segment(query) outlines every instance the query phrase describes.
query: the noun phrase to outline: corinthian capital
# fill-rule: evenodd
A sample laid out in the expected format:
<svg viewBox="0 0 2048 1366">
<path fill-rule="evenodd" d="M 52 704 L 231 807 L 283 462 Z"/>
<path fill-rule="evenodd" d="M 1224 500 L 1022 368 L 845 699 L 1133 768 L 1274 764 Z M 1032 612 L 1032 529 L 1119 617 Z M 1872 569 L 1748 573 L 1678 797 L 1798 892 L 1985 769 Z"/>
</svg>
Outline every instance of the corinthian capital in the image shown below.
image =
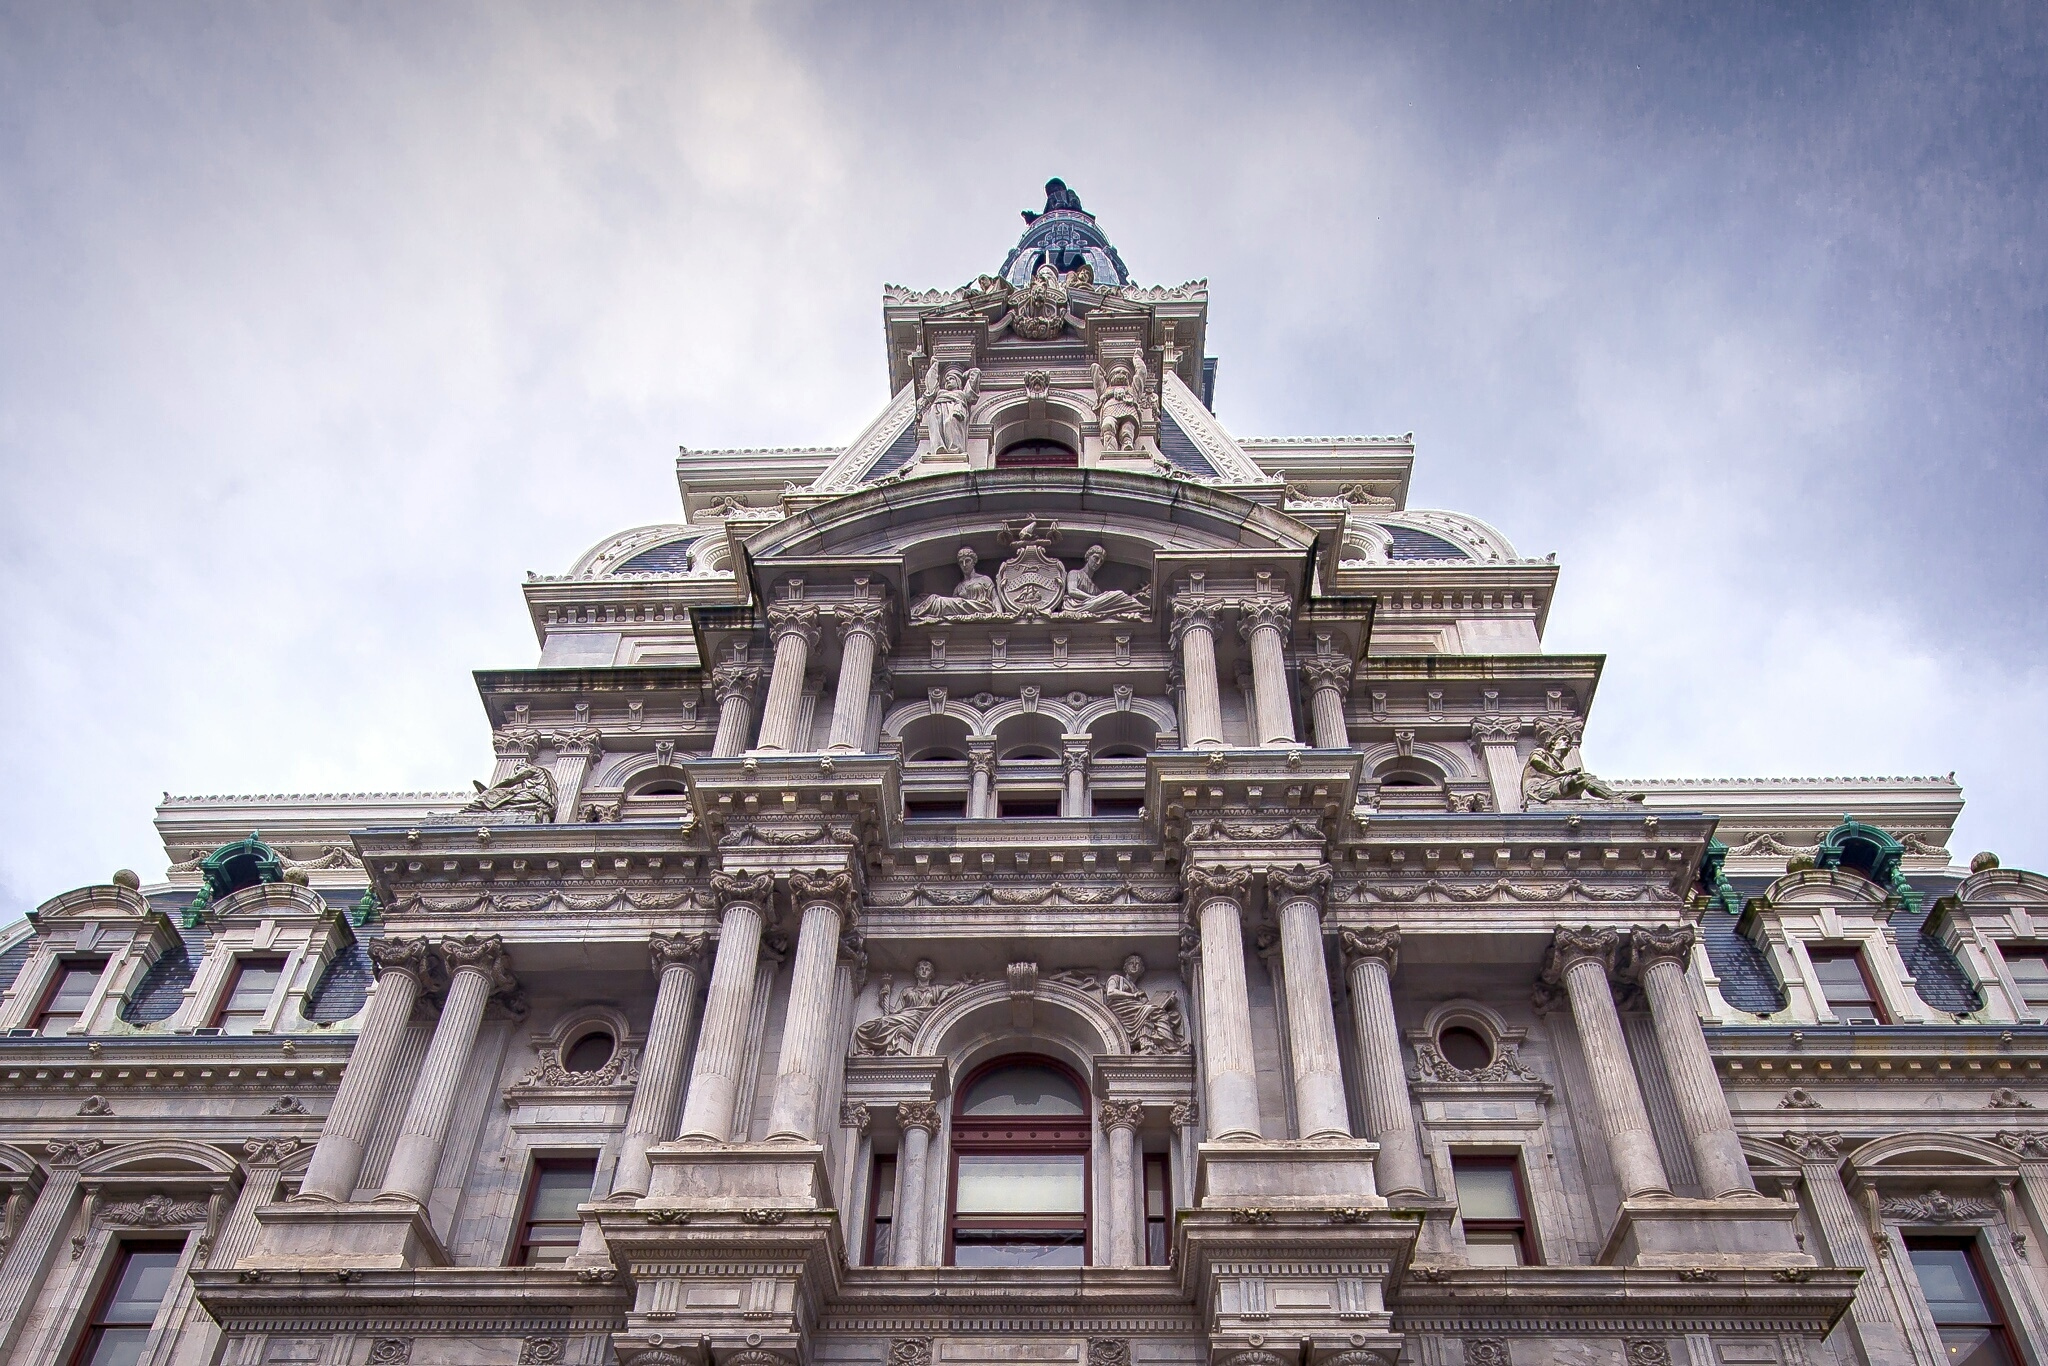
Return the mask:
<svg viewBox="0 0 2048 1366">
<path fill-rule="evenodd" d="M 721 704 L 735 697 L 750 699 L 758 686 L 762 676 L 761 666 L 753 664 L 725 664 L 717 667 L 713 672 L 713 679 L 715 695 Z"/>
<path fill-rule="evenodd" d="M 1137 1131 L 1143 1125 L 1143 1105 L 1139 1100 L 1103 1100 L 1101 1104 L 1101 1127 L 1105 1133 L 1113 1133 L 1119 1130 Z"/>
<path fill-rule="evenodd" d="M 1291 629 L 1292 604 L 1288 599 L 1275 595 L 1248 598 L 1240 604 L 1239 630 L 1247 639 L 1258 629 L 1270 627 L 1278 631 L 1284 638 Z"/>
<path fill-rule="evenodd" d="M 1266 875 L 1268 895 L 1288 900 L 1312 899 L 1320 906 L 1327 896 L 1333 875 L 1330 865 L 1321 863 L 1312 867 L 1298 864 L 1292 869 L 1270 868 Z"/>
<path fill-rule="evenodd" d="M 768 614 L 771 637 L 778 641 L 791 634 L 800 635 L 808 645 L 815 644 L 819 634 L 818 609 L 814 604 L 784 603 L 769 607 Z"/>
<path fill-rule="evenodd" d="M 1189 867 L 1184 872 L 1183 883 L 1188 899 L 1196 904 L 1214 898 L 1227 898 L 1242 904 L 1250 884 L 1251 870 L 1246 867 L 1220 868 Z"/>
<path fill-rule="evenodd" d="M 671 966 L 685 966 L 694 968 L 701 964 L 709 943 L 709 935 L 701 932 L 693 935 L 664 936 L 659 934 L 651 935 L 649 943 L 650 954 L 654 971 L 659 972 Z"/>
<path fill-rule="evenodd" d="M 897 1104 L 897 1114 L 899 1125 L 905 1130 L 920 1129 L 933 1136 L 937 1135 L 941 1126 L 941 1118 L 938 1103 L 931 1101 L 904 1101 Z"/>
<path fill-rule="evenodd" d="M 417 979 L 424 979 L 428 972 L 432 946 L 427 939 L 421 937 L 412 939 L 399 939 L 387 938 L 368 941 L 367 950 L 377 977 L 393 971 L 408 973 Z"/>
<path fill-rule="evenodd" d="M 539 732 L 529 728 L 512 728 L 493 734 L 493 745 L 496 756 L 501 759 L 514 759 L 530 764 L 538 751 L 541 739 Z"/>
<path fill-rule="evenodd" d="M 1397 968 L 1401 937 L 1399 927 L 1365 927 L 1341 930 L 1339 937 L 1340 949 L 1347 964 L 1362 959 L 1377 959 L 1385 962 L 1390 976 Z"/>
<path fill-rule="evenodd" d="M 1312 658 L 1301 662 L 1300 670 L 1305 686 L 1312 691 L 1328 689 L 1342 693 L 1348 690 L 1354 676 L 1354 667 L 1349 660 L 1338 658 Z"/>
<path fill-rule="evenodd" d="M 815 904 L 829 904 L 843 913 L 852 911 L 857 890 L 852 876 L 847 870 L 832 872 L 820 871 L 816 873 L 794 872 L 790 873 L 790 884 L 794 899 L 799 907 Z"/>
<path fill-rule="evenodd" d="M 1516 717 L 1483 716 L 1474 718 L 1471 725 L 1472 740 L 1479 743 L 1514 743 L 1524 727 L 1524 720 Z"/>
<path fill-rule="evenodd" d="M 1547 952 L 1541 979 L 1556 984 L 1570 967 L 1583 960 L 1598 961 L 1604 972 L 1612 973 L 1621 941 L 1618 932 L 1611 928 L 1582 927 L 1577 929 L 1561 926 L 1555 931 L 1552 943 Z"/>
<path fill-rule="evenodd" d="M 1833 1132 L 1815 1133 L 1804 1133 L 1787 1131 L 1782 1140 L 1804 1164 L 1832 1166 L 1836 1163 L 1843 1138 L 1841 1134 Z"/>
<path fill-rule="evenodd" d="M 773 874 L 765 873 L 749 876 L 721 872 L 713 873 L 709 881 L 717 907 L 722 911 L 732 904 L 748 904 L 765 911 L 773 889 Z"/>
<path fill-rule="evenodd" d="M 1664 927 L 1635 926 L 1630 929 L 1631 973 L 1639 977 L 1658 961 L 1673 961 L 1682 969 L 1687 965 L 1696 937 L 1694 928 L 1690 924 Z"/>
<path fill-rule="evenodd" d="M 452 975 L 463 970 L 477 971 L 489 980 L 493 994 L 509 993 L 517 989 L 518 983 L 511 969 L 502 937 L 497 935 L 481 936 L 470 935 L 459 938 L 449 937 L 441 939 L 439 947 L 440 956 Z"/>
<path fill-rule="evenodd" d="M 1173 600 L 1170 630 L 1170 643 L 1177 650 L 1186 631 L 1195 627 L 1213 634 L 1215 606 L 1213 602 L 1204 598 L 1190 598 L 1184 597 Z"/>
<path fill-rule="evenodd" d="M 835 609 L 837 628 L 842 640 L 854 634 L 864 634 L 874 638 L 879 648 L 887 648 L 887 611 L 884 605 L 877 603 L 855 603 L 840 606 Z"/>
<path fill-rule="evenodd" d="M 601 751 L 601 732 L 595 727 L 578 727 L 551 733 L 549 739 L 561 757 L 571 757 L 595 758 Z"/>
</svg>

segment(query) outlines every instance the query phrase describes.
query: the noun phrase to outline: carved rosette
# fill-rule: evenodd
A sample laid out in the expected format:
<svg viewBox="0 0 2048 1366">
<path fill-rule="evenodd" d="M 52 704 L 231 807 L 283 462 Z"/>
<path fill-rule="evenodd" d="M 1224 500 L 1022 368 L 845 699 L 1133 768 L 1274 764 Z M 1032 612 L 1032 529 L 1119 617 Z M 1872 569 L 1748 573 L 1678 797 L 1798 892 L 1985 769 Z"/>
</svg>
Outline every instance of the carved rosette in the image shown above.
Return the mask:
<svg viewBox="0 0 2048 1366">
<path fill-rule="evenodd" d="M 1398 926 L 1349 928 L 1340 931 L 1339 938 L 1340 950 L 1347 965 L 1361 959 L 1377 959 L 1385 962 L 1390 976 L 1397 970 L 1401 936 Z"/>
<path fill-rule="evenodd" d="M 1091 1338 L 1087 1346 L 1087 1366 L 1130 1366 L 1130 1347 L 1128 1338 Z"/>
<path fill-rule="evenodd" d="M 667 936 L 656 934 L 650 936 L 649 949 L 653 969 L 658 973 L 672 966 L 688 967 L 694 970 L 700 967 L 708 949 L 710 938 L 707 933 L 700 932 L 696 934 Z"/>
<path fill-rule="evenodd" d="M 1628 1366 L 1672 1366 L 1668 1342 L 1660 1339 L 1632 1339 L 1625 1339 L 1625 1349 Z"/>
<path fill-rule="evenodd" d="M 904 1130 L 919 1129 L 935 1137 L 941 1128 L 941 1116 L 938 1104 L 933 1101 L 904 1101 L 897 1104 L 898 1123 Z"/>
<path fill-rule="evenodd" d="M 506 996 L 518 990 L 518 982 L 511 969 L 502 937 L 497 935 L 481 936 L 470 935 L 459 938 L 449 937 L 441 939 L 439 954 L 451 975 L 466 970 L 481 973 L 489 982 L 493 996 Z"/>
<path fill-rule="evenodd" d="M 1690 924 L 1664 927 L 1634 926 L 1629 932 L 1631 951 L 1631 974 L 1639 977 L 1658 961 L 1673 961 L 1683 970 L 1689 961 L 1696 937 L 1695 929 Z"/>
<path fill-rule="evenodd" d="M 367 944 L 367 950 L 377 977 L 392 971 L 406 972 L 418 980 L 425 980 L 428 974 L 431 957 L 431 944 L 425 937 L 409 939 L 372 939 Z"/>
<path fill-rule="evenodd" d="M 1510 1366 L 1507 1344 L 1503 1338 L 1466 1338 L 1463 1343 L 1466 1366 Z"/>
<path fill-rule="evenodd" d="M 722 704 L 736 697 L 751 700 L 763 676 L 762 666 L 755 664 L 733 663 L 719 666 L 712 672 L 715 697 Z"/>
<path fill-rule="evenodd" d="M 1834 1132 L 1799 1132 L 1787 1131 L 1781 1139 L 1803 1165 L 1835 1167 L 1844 1136 Z"/>
<path fill-rule="evenodd" d="M 778 642 L 786 636 L 797 635 L 802 637 L 807 647 L 815 644 L 820 634 L 818 608 L 813 604 L 783 603 L 768 608 L 770 637 Z"/>
<path fill-rule="evenodd" d="M 853 1129 L 861 1133 L 867 1133 L 871 1125 L 872 1117 L 869 1106 L 865 1102 L 843 1101 L 840 1108 L 840 1124 L 842 1128 Z"/>
<path fill-rule="evenodd" d="M 1268 628 L 1275 630 L 1285 640 L 1292 628 L 1292 604 L 1288 599 L 1275 595 L 1248 598 L 1240 604 L 1239 632 L 1248 641 L 1257 630 Z"/>
<path fill-rule="evenodd" d="M 1298 864 L 1292 869 L 1271 868 L 1266 875 L 1268 898 L 1286 901 L 1309 900 L 1314 902 L 1320 915 L 1333 879 L 1333 871 L 1329 864 L 1319 864 L 1312 867 Z"/>
<path fill-rule="evenodd" d="M 1250 885 L 1252 870 L 1247 867 L 1219 868 L 1188 867 L 1184 872 L 1183 884 L 1190 907 L 1196 907 L 1211 899 L 1223 898 L 1231 900 L 1241 908 Z"/>
<path fill-rule="evenodd" d="M 404 1366 L 410 1362 L 413 1344 L 410 1339 L 396 1338 L 378 1338 L 373 1340 L 367 1361 L 370 1366 Z"/>
<path fill-rule="evenodd" d="M 1353 678 L 1354 668 L 1350 661 L 1339 658 L 1315 658 L 1302 661 L 1300 671 L 1305 688 L 1312 693 L 1321 690 L 1334 690 L 1341 694 L 1348 691 Z"/>
<path fill-rule="evenodd" d="M 1136 1100 L 1105 1100 L 1101 1102 L 1100 1124 L 1105 1133 L 1113 1133 L 1119 1130 L 1137 1131 L 1143 1125 L 1143 1103 Z"/>
<path fill-rule="evenodd" d="M 774 879 L 772 874 L 764 873 L 751 876 L 717 872 L 708 879 L 714 901 L 721 912 L 734 904 L 750 905 L 765 913 L 773 890 Z"/>
<path fill-rule="evenodd" d="M 886 1366 L 930 1366 L 932 1359 L 932 1340 L 927 1337 L 897 1338 L 891 1342 Z"/>
<path fill-rule="evenodd" d="M 1566 926 L 1556 928 L 1552 943 L 1548 948 L 1541 976 L 1543 982 L 1554 985 L 1562 981 L 1566 971 L 1580 961 L 1590 960 L 1599 962 L 1604 973 L 1612 973 L 1620 945 L 1620 936 L 1615 929 L 1586 926 L 1576 929 Z"/>
</svg>

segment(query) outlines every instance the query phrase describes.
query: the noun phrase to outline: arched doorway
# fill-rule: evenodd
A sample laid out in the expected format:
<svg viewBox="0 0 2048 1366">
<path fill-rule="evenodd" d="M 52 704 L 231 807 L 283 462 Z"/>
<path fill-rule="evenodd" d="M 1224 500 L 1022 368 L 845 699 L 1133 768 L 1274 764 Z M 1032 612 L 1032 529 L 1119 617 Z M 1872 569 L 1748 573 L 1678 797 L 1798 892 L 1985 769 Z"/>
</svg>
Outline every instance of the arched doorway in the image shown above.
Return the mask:
<svg viewBox="0 0 2048 1366">
<path fill-rule="evenodd" d="M 947 1259 L 952 1265 L 986 1267 L 1080 1267 L 1088 1263 L 1090 1107 L 1086 1086 L 1068 1067 L 1045 1057 L 1013 1055 L 990 1062 L 975 1072 L 956 1093 L 948 1206 Z"/>
</svg>

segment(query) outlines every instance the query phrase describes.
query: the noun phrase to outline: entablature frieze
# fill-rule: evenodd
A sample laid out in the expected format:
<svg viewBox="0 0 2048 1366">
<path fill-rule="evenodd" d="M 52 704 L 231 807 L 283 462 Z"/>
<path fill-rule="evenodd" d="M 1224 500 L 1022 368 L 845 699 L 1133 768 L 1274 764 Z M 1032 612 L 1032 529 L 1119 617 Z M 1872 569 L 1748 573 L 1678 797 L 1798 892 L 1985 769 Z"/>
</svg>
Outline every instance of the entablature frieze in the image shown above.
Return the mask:
<svg viewBox="0 0 2048 1366">
<path fill-rule="evenodd" d="M 1704 1033 L 1724 1086 L 1798 1088 L 1804 1099 L 1789 1097 L 1781 1111 L 1842 1109 L 1880 1103 L 1866 1087 L 1918 1082 L 1950 1086 L 1966 1082 L 1983 1089 L 1986 1122 L 2036 1107 L 2027 1097 L 2048 1075 L 2048 1025 L 2001 1024 L 1993 1025 L 1906 1024 L 1881 1026 L 1801 1025 L 1708 1025 Z M 1831 1100 L 1830 1091 L 1836 1086 L 1857 1087 L 1853 1099 Z M 2019 1085 L 2028 1092 L 2000 1096 L 1999 1091 Z"/>
<path fill-rule="evenodd" d="M 1861 1272 L 1854 1268 L 1731 1269 L 1574 1266 L 1491 1268 L 1419 1263 L 1410 1266 L 1395 1300 L 1394 1331 L 1404 1333 L 1497 1333 L 1538 1338 L 1639 1335 L 1665 1340 L 1685 1333 L 1825 1336 L 1847 1309 Z"/>
</svg>

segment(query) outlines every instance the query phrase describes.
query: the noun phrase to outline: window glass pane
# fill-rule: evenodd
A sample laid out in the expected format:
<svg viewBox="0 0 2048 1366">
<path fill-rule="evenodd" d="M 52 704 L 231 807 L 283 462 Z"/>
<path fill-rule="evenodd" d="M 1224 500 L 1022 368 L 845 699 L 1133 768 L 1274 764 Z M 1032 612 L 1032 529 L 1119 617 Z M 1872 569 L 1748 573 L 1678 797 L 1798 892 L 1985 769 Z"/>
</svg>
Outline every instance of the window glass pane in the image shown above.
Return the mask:
<svg viewBox="0 0 2048 1366">
<path fill-rule="evenodd" d="M 1164 1218 L 1168 1212 L 1168 1166 L 1164 1159 L 1147 1157 L 1145 1164 L 1146 1188 L 1145 1193 L 1145 1210 L 1148 1218 Z"/>
<path fill-rule="evenodd" d="M 1987 1323 L 1995 1320 L 1978 1282 L 1967 1250 L 1961 1247 L 1909 1247 L 1909 1256 L 1936 1323 Z"/>
<path fill-rule="evenodd" d="M 1974 1328 L 1943 1328 L 1938 1332 L 1951 1366 L 2016 1366 L 2000 1332 L 1990 1327 Z"/>
<path fill-rule="evenodd" d="M 1470 1264 L 1476 1266 L 1518 1266 L 1523 1264 L 1520 1237 L 1514 1233 L 1506 1231 L 1475 1231 L 1467 1229 L 1466 1240 Z"/>
<path fill-rule="evenodd" d="M 133 1250 L 125 1254 L 100 1322 L 147 1325 L 153 1321 L 160 1306 L 168 1294 L 180 1255 L 177 1250 Z"/>
<path fill-rule="evenodd" d="M 1080 1090 L 1065 1075 L 1051 1068 L 1027 1065 L 1005 1068 L 986 1074 L 972 1085 L 964 1099 L 961 1114 L 971 1117 L 1034 1116 L 1056 1117 L 1067 1116 L 1080 1117 L 1086 1113 Z"/>
<path fill-rule="evenodd" d="M 1084 1240 L 1081 1231 L 1005 1230 L 961 1230 L 955 1235 L 955 1265 L 971 1267 L 1077 1267 L 1084 1264 Z"/>
<path fill-rule="evenodd" d="M 108 1328 L 96 1330 L 91 1352 L 82 1358 L 86 1366 L 138 1366 L 150 1331 L 146 1328 Z"/>
<path fill-rule="evenodd" d="M 873 1180 L 873 1192 L 875 1216 L 879 1219 L 893 1218 L 896 1175 L 896 1166 L 894 1158 L 876 1158 Z"/>
<path fill-rule="evenodd" d="M 1812 955 L 1812 959 L 1817 976 L 1829 1001 L 1866 1001 L 1871 998 L 1856 953 L 1829 953 Z"/>
<path fill-rule="evenodd" d="M 2030 951 L 2008 950 L 2005 954 L 2007 964 L 2020 989 L 2023 998 L 2030 1003 L 2037 1004 L 2048 1002 L 2048 955 Z"/>
<path fill-rule="evenodd" d="M 577 1221 L 576 1207 L 589 1199 L 594 1177 L 594 1163 L 542 1167 L 536 1174 L 534 1193 L 529 1219 L 537 1221 Z"/>
<path fill-rule="evenodd" d="M 1459 1209 L 1463 1219 L 1486 1219 L 1520 1220 L 1522 1216 L 1514 1169 L 1505 1163 L 1482 1164 L 1453 1162 Z"/>
<path fill-rule="evenodd" d="M 960 1214 L 1080 1214 L 1083 1209 L 1084 1155 L 1006 1156 L 969 1154 L 959 1158 L 956 1208 Z"/>
<path fill-rule="evenodd" d="M 60 975 L 48 1007 L 51 1012 L 67 1012 L 75 1015 L 83 1012 L 101 974 L 102 964 L 95 962 L 88 964 L 66 964 L 60 970 Z"/>
<path fill-rule="evenodd" d="M 283 963 L 278 960 L 243 960 L 238 967 L 235 983 L 229 1001 L 229 1009 L 260 1011 L 266 1007 L 282 975 Z"/>
</svg>

